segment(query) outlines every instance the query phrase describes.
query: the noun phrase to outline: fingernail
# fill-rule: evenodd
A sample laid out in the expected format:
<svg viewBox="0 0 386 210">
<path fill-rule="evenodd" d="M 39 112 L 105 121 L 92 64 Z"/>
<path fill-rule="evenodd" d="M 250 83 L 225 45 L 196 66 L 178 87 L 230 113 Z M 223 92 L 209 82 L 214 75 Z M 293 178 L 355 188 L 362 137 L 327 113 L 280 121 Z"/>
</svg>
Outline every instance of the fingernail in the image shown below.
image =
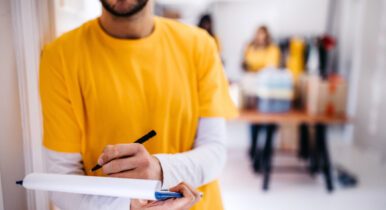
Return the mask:
<svg viewBox="0 0 386 210">
<path fill-rule="evenodd" d="M 103 160 L 102 157 L 98 158 L 97 164 L 98 163 L 99 165 L 103 165 Z"/>
</svg>

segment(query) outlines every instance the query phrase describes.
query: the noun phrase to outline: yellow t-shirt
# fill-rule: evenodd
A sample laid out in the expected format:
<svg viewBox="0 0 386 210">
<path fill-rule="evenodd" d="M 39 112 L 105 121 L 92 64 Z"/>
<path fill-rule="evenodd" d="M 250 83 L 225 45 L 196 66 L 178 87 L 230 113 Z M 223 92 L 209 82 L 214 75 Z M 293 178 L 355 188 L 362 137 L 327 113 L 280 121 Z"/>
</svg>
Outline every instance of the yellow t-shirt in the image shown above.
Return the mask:
<svg viewBox="0 0 386 210">
<path fill-rule="evenodd" d="M 303 40 L 298 38 L 292 38 L 290 42 L 290 50 L 289 55 L 287 59 L 287 67 L 290 71 L 296 80 L 298 79 L 300 75 L 304 72 L 304 55 L 305 45 Z"/>
<path fill-rule="evenodd" d="M 178 153 L 192 150 L 199 117 L 233 117 L 238 113 L 228 94 L 228 85 L 214 41 L 205 31 L 170 20 L 155 17 L 155 28 L 151 35 L 143 39 L 131 40 L 113 38 L 104 32 L 96 19 L 88 22 L 76 29 L 65 34 L 44 48 L 42 55 L 40 70 L 40 86 L 44 126 L 44 136 L 43 143 L 46 148 L 60 152 L 81 152 L 87 175 L 104 175 L 99 172 L 94 174 L 89 171 L 93 166 L 106 145 L 113 144 L 130 143 L 153 128 L 158 135 L 144 145 L 151 154 L 162 153 Z M 218 183 L 215 181 L 199 189 L 206 195 L 193 209 L 198 210 L 223 210 Z"/>
<path fill-rule="evenodd" d="M 215 35 L 214 38 L 218 51 L 220 54 L 222 51 L 222 47 L 221 42 L 218 36 Z"/>
<path fill-rule="evenodd" d="M 254 72 L 256 72 L 264 68 L 269 67 L 275 67 L 275 68 L 279 67 L 280 61 L 280 51 L 279 49 L 276 45 L 272 44 L 267 47 L 268 48 L 262 49 L 257 49 L 252 46 L 252 45 L 248 46 L 245 52 L 244 59 L 249 71 Z"/>
</svg>

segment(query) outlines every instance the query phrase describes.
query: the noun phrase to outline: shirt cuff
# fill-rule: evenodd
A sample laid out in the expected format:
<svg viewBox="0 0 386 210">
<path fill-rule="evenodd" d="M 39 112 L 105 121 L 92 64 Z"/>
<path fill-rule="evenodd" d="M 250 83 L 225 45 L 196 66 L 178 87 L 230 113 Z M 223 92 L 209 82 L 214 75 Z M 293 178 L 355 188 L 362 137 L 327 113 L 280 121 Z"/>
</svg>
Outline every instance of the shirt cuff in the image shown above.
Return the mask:
<svg viewBox="0 0 386 210">
<path fill-rule="evenodd" d="M 162 185 L 162 189 L 168 189 L 178 184 L 177 182 L 176 184 L 176 178 L 174 178 L 174 176 L 172 172 L 172 166 L 169 164 L 171 160 L 171 155 L 167 154 L 155 154 L 157 155 L 153 155 L 159 160 L 162 170 L 163 176 Z"/>
</svg>

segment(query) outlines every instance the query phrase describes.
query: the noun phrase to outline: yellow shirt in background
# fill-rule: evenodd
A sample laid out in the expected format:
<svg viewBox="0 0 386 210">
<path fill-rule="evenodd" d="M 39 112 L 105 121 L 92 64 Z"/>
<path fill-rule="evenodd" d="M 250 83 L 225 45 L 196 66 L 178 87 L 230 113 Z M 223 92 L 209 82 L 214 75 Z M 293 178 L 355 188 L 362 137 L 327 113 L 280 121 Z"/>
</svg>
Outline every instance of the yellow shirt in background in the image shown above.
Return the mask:
<svg viewBox="0 0 386 210">
<path fill-rule="evenodd" d="M 221 54 L 222 50 L 222 47 L 221 42 L 218 36 L 215 35 L 213 38 L 214 38 L 217 48 L 219 53 Z"/>
<path fill-rule="evenodd" d="M 151 154 L 162 153 L 178 153 L 192 150 L 199 117 L 233 117 L 238 113 L 228 94 L 228 85 L 214 41 L 207 33 L 199 29 L 170 20 L 155 17 L 155 29 L 151 35 L 145 38 L 136 40 L 117 39 L 105 34 L 97 20 L 93 20 L 72 31 L 65 34 L 50 44 L 46 46 L 42 54 L 40 72 L 40 85 L 44 125 L 44 134 L 43 145 L 49 149 L 60 152 L 81 153 L 87 175 L 103 175 L 91 173 L 88 169 L 92 168 L 106 145 L 129 143 L 153 129 L 157 131 L 157 136 L 144 145 Z M 218 182 L 214 181 L 198 189 L 206 195 L 193 209 L 198 210 L 223 210 Z"/>
<path fill-rule="evenodd" d="M 289 55 L 287 59 L 287 67 L 290 71 L 294 77 L 296 81 L 302 73 L 303 74 L 305 66 L 304 56 L 305 46 L 304 40 L 299 38 L 292 38 L 290 42 Z"/>
<path fill-rule="evenodd" d="M 273 67 L 278 68 L 280 64 L 280 50 L 276 45 L 272 44 L 267 47 L 262 49 L 258 49 L 250 45 L 246 49 L 244 57 L 244 61 L 247 66 L 249 71 L 254 72 L 260 71 L 262 69 L 268 67 Z"/>
</svg>

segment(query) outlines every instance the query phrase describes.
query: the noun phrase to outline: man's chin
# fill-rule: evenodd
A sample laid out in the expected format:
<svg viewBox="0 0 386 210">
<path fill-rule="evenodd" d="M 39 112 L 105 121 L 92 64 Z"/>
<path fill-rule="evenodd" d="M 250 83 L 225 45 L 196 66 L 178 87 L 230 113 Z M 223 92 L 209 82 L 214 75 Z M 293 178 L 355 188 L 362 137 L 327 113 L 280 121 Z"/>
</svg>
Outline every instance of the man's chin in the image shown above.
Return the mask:
<svg viewBox="0 0 386 210">
<path fill-rule="evenodd" d="M 114 16 L 119 17 L 130 17 L 138 13 L 144 9 L 146 7 L 148 0 L 138 1 L 138 3 L 134 5 L 126 2 L 120 2 L 118 1 L 115 5 L 111 5 L 105 0 L 100 0 L 104 9 Z"/>
<path fill-rule="evenodd" d="M 136 5 L 131 4 L 124 2 L 118 2 L 112 7 L 113 9 L 116 13 L 125 14 L 130 12 Z"/>
</svg>

